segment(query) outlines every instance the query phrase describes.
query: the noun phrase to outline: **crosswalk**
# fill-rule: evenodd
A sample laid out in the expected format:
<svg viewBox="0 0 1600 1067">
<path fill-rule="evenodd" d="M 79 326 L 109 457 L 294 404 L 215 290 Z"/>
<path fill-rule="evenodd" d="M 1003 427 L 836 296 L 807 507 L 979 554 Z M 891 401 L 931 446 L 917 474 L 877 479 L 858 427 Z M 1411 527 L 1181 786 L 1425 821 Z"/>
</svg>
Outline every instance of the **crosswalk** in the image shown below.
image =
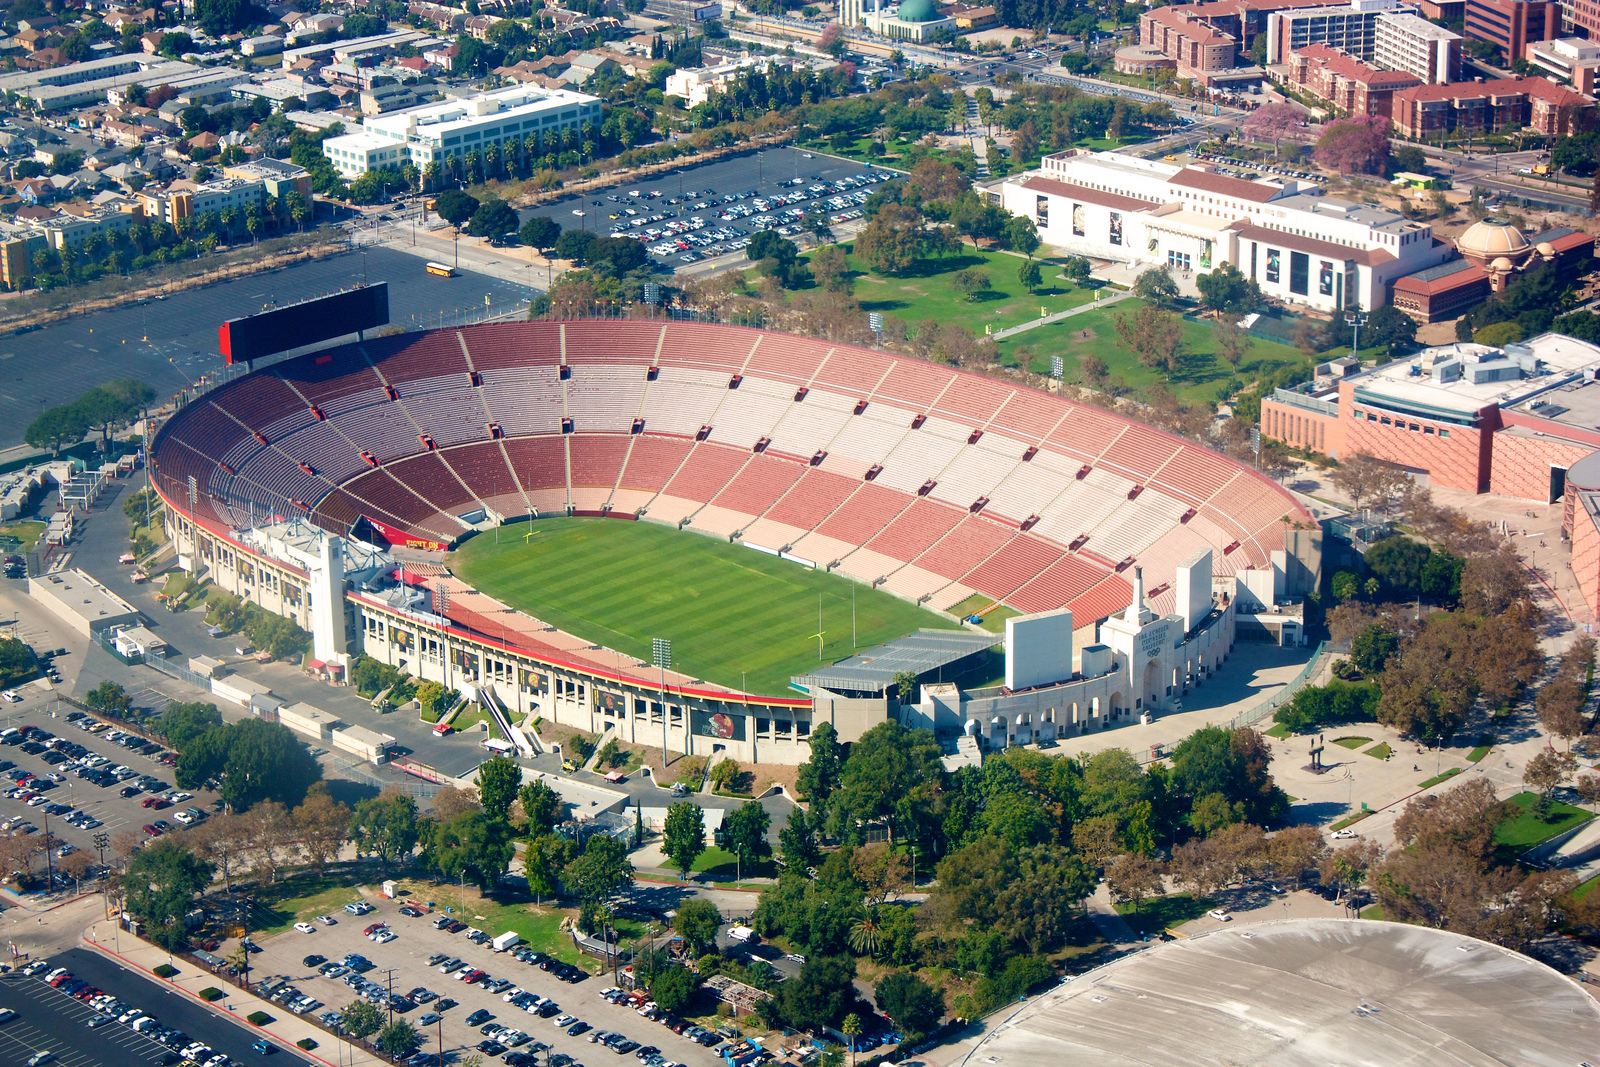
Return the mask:
<svg viewBox="0 0 1600 1067">
<path fill-rule="evenodd" d="M 18 1018 L 0 1027 L 0 1063 L 22 1065 L 38 1052 L 51 1051 L 54 1055 L 49 1063 L 63 1067 L 104 1067 L 109 1064 L 159 1064 L 168 1049 L 114 1022 L 89 1030 L 87 1023 L 100 1015 L 91 1008 L 36 978 L 13 973 L 0 976 L 0 991 L 11 995 L 2 997 L 6 1001 L 27 1003 Z M 62 1040 L 62 1032 L 77 1030 L 78 1044 Z M 40 1027 L 40 1020 L 48 1020 L 49 1030 Z M 78 1046 L 91 1046 L 93 1052 Z"/>
</svg>

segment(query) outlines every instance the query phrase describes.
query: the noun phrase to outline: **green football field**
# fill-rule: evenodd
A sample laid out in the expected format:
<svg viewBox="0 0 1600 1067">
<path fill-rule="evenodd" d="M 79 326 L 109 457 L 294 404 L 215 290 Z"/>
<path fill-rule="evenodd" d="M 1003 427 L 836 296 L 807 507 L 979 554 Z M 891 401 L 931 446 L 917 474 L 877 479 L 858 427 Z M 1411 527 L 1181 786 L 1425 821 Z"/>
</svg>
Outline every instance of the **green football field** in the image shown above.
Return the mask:
<svg viewBox="0 0 1600 1067">
<path fill-rule="evenodd" d="M 958 628 L 954 621 L 848 579 L 707 536 L 652 523 L 590 518 L 551 518 L 512 526 L 471 539 L 453 554 L 454 573 L 476 588 L 567 632 L 649 661 L 652 637 L 671 640 L 674 669 L 718 684 L 771 695 L 790 693 L 789 678 L 922 627 Z M 820 659 L 817 639 L 820 596 L 823 639 Z M 856 635 L 852 643 L 852 600 Z"/>
</svg>

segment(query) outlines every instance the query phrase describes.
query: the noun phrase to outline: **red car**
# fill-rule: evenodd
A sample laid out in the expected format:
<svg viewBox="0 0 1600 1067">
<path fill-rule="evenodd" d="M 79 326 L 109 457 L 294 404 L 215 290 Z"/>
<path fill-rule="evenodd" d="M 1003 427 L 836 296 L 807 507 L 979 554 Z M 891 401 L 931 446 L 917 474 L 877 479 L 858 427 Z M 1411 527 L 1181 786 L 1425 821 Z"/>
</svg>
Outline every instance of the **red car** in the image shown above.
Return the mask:
<svg viewBox="0 0 1600 1067">
<path fill-rule="evenodd" d="M 153 824 L 145 824 L 142 828 L 145 834 L 150 837 L 155 837 L 160 835 L 162 831 Z"/>
<path fill-rule="evenodd" d="M 386 928 L 387 923 L 379 921 L 371 924 L 363 930 L 363 934 L 370 937 L 371 935 L 379 930 Z"/>
<path fill-rule="evenodd" d="M 462 974 L 461 980 L 470 985 L 480 982 L 487 977 L 487 972 L 477 969 L 470 969 Z"/>
</svg>

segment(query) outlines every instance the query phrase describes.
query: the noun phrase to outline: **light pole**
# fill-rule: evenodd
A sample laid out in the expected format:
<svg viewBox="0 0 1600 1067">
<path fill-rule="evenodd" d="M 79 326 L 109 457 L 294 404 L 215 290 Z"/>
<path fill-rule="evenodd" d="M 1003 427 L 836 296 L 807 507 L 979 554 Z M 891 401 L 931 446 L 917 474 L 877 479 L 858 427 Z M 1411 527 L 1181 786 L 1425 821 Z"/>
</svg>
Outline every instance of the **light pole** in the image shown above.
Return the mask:
<svg viewBox="0 0 1600 1067">
<path fill-rule="evenodd" d="M 660 638 L 652 638 L 652 663 L 658 668 L 660 683 L 662 727 L 662 765 L 664 771 L 668 763 L 668 711 L 665 694 L 664 673 L 671 665 L 672 652 L 670 639 Z"/>
<path fill-rule="evenodd" d="M 1361 326 L 1367 320 L 1367 314 L 1359 309 L 1346 313 L 1346 322 L 1352 326 L 1352 359 L 1358 359 L 1358 347 L 1359 330 Z"/>
</svg>

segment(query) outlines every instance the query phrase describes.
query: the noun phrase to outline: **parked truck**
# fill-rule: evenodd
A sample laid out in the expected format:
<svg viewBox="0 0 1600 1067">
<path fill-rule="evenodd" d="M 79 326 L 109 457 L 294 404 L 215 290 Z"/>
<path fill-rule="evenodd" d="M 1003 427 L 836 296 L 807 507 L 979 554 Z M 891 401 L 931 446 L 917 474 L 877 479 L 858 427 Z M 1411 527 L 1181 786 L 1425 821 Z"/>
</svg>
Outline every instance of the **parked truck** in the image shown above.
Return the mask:
<svg viewBox="0 0 1600 1067">
<path fill-rule="evenodd" d="M 494 952 L 504 952 L 519 944 L 521 940 L 520 935 L 514 932 L 508 931 L 495 937 L 490 944 Z"/>
</svg>

